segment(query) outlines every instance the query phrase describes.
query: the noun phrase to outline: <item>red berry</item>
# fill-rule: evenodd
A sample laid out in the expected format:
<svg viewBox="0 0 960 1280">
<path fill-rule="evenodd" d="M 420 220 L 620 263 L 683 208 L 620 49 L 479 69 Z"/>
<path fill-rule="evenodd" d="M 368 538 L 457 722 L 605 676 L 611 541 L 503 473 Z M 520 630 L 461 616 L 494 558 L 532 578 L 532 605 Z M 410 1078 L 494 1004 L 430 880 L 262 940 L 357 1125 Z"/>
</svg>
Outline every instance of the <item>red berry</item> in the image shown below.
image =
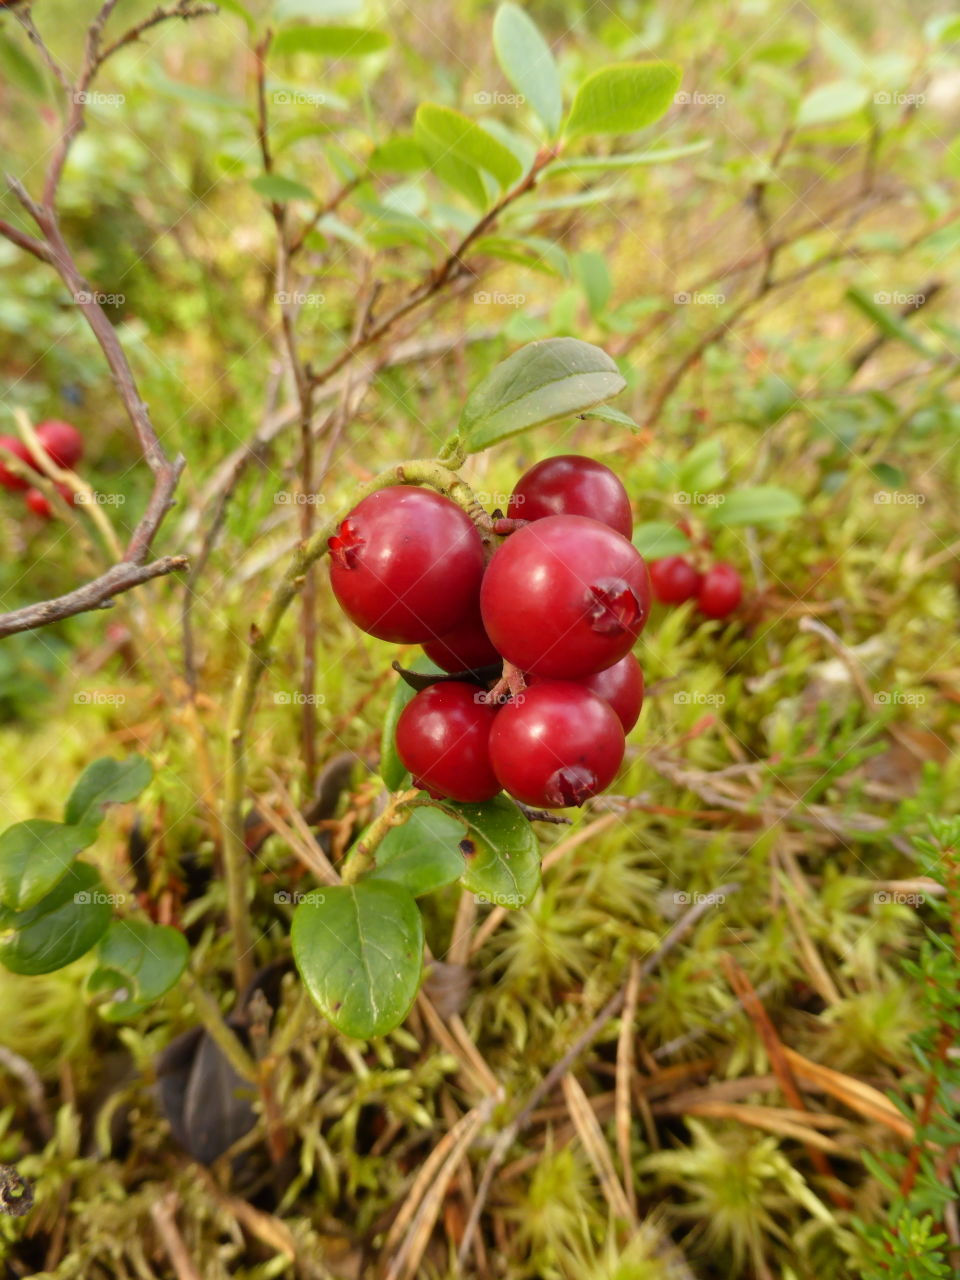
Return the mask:
<svg viewBox="0 0 960 1280">
<path fill-rule="evenodd" d="M 360 629 L 379 638 L 400 643 L 422 643 L 443 637 L 460 624 L 475 605 L 484 566 L 483 548 L 477 529 L 466 513 L 447 498 L 424 488 L 400 486 L 381 490 L 364 499 L 342 522 L 329 540 L 331 584 L 339 604 Z"/>
<path fill-rule="evenodd" d="M 475 685 L 454 681 L 432 685 L 415 696 L 399 716 L 396 733 L 396 746 L 399 757 L 412 776 L 414 785 L 426 791 L 435 799 L 447 798 L 468 803 L 478 803 L 490 799 L 500 791 L 500 785 L 492 769 L 489 754 L 490 732 L 498 713 L 496 708 L 479 701 L 482 691 Z"/>
<path fill-rule="evenodd" d="M 533 685 L 505 705 L 498 713 L 490 735 L 490 757 L 496 777 L 508 792 L 523 803 L 537 807 L 556 808 L 579 805 L 608 786 L 619 769 L 624 753 L 624 732 L 617 716 L 606 702 L 579 683 L 546 681 Z"/>
<path fill-rule="evenodd" d="M 522 671 L 550 677 L 571 678 L 592 674 L 613 665 L 628 653 L 647 620 L 650 607 L 649 579 L 643 559 L 628 540 L 607 526 L 583 516 L 556 516 L 540 519 L 513 533 L 491 558 L 481 587 L 481 611 L 486 631 L 500 654 Z"/>
<path fill-rule="evenodd" d="M 644 679 L 641 667 L 635 656 L 631 653 L 612 666 L 598 673 L 571 681 L 580 686 L 588 689 L 608 703 L 617 715 L 623 726 L 624 733 L 628 733 L 638 721 L 644 698 Z M 544 683 L 543 677 L 532 675 L 527 677 L 528 687 Z"/>
<path fill-rule="evenodd" d="M 57 420 L 48 420 L 38 425 L 36 429 L 37 436 L 45 451 L 57 466 L 71 471 L 81 459 L 84 449 L 83 439 L 79 431 L 70 423 Z"/>
<path fill-rule="evenodd" d="M 35 465 L 24 442 L 17 437 L 7 436 L 0 436 L 0 446 L 29 466 L 36 470 Z M 27 480 L 13 474 L 13 472 L 3 465 L 3 455 L 0 453 L 0 486 L 12 491 L 26 490 L 30 487 Z"/>
<path fill-rule="evenodd" d="M 619 478 L 610 468 L 590 458 L 576 455 L 562 455 L 545 459 L 526 472 L 517 483 L 509 501 L 508 516 L 515 519 L 535 520 L 554 515 L 580 515 L 589 517 L 609 526 L 627 538 L 632 536 L 633 520 L 629 497 Z"/>
<path fill-rule="evenodd" d="M 39 490 L 35 488 L 30 488 L 26 494 L 25 501 L 28 508 L 35 514 L 44 519 L 50 519 L 53 514 L 52 507 L 46 496 Z"/>
<path fill-rule="evenodd" d="M 743 588 L 740 575 L 736 568 L 727 563 L 717 562 L 704 574 L 698 597 L 698 609 L 711 619 L 724 619 L 735 610 L 741 601 Z"/>
<path fill-rule="evenodd" d="M 670 604 L 681 604 L 697 596 L 701 586 L 702 576 L 686 558 L 680 555 L 676 555 L 652 561 L 649 567 L 651 583 L 654 595 L 660 602 Z"/>
<path fill-rule="evenodd" d="M 445 671 L 456 673 L 479 670 L 485 667 L 500 663 L 500 656 L 485 632 L 478 605 L 461 624 L 440 638 L 423 644 L 424 653 L 438 666 Z"/>
</svg>

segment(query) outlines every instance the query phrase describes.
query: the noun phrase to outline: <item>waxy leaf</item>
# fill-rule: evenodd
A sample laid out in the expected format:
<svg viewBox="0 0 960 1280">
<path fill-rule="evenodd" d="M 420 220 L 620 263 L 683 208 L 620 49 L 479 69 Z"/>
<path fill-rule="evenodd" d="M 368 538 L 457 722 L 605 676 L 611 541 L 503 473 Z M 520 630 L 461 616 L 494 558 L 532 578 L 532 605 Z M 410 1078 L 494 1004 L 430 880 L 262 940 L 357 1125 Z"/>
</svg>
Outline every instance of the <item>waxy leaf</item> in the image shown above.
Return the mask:
<svg viewBox="0 0 960 1280">
<path fill-rule="evenodd" d="M 620 64 L 600 69 L 584 80 L 577 93 L 564 131 L 570 136 L 633 132 L 645 128 L 664 115 L 672 104 L 681 79 L 681 69 L 673 63 L 646 61 Z"/>
<path fill-rule="evenodd" d="M 146 787 L 152 778 L 152 767 L 144 757 L 133 755 L 122 761 L 106 757 L 97 760 L 87 767 L 75 785 L 66 803 L 64 821 L 71 825 L 98 825 L 108 804 L 132 802 Z"/>
<path fill-rule="evenodd" d="M 186 966 L 189 955 L 189 946 L 183 934 L 171 927 L 138 920 L 113 920 L 99 944 L 98 967 L 87 980 L 87 991 L 92 994 L 112 993 L 110 1002 L 102 1005 L 99 1012 L 109 1021 L 119 1021 L 135 1015 L 161 996 L 175 984 Z"/>
<path fill-rule="evenodd" d="M 28 975 L 44 974 L 63 968 L 90 950 L 107 929 L 112 915 L 112 898 L 104 890 L 98 872 L 89 864 L 77 862 L 73 865 L 53 890 L 31 908 L 20 913 L 0 907 L 0 962 L 13 972 Z"/>
<path fill-rule="evenodd" d="M 464 823 L 433 806 L 415 808 L 405 823 L 390 830 L 376 849 L 376 866 L 369 878 L 396 881 L 418 897 L 455 882 L 464 874 L 464 857 L 459 845 L 466 835 Z"/>
<path fill-rule="evenodd" d="M 420 145 L 433 152 L 451 156 L 472 167 L 489 173 L 501 187 L 510 186 L 522 173 L 520 161 L 510 150 L 469 117 L 449 108 L 432 104 L 423 104 L 417 110 L 415 120 L 415 136 Z"/>
<path fill-rule="evenodd" d="M 570 337 L 548 339 L 527 344 L 494 368 L 474 389 L 464 405 L 460 421 L 460 434 L 469 452 L 476 452 L 526 429 L 566 416 L 581 413 L 615 396 L 627 385 L 614 361 L 598 347 Z"/>
<path fill-rule="evenodd" d="M 362 1039 L 382 1035 L 402 1023 L 418 991 L 422 969 L 424 940 L 422 919 L 415 901 L 405 887 L 387 880 L 367 878 L 354 885 L 325 887 L 298 906 L 293 918 L 291 936 L 294 958 L 311 998 L 334 1026 L 346 1035 Z"/>
<path fill-rule="evenodd" d="M 790 491 L 777 486 L 768 485 L 745 488 L 726 495 L 723 501 L 712 510 L 707 521 L 713 527 L 727 527 L 776 523 L 797 516 L 802 510 L 802 505 L 798 497 Z"/>
<path fill-rule="evenodd" d="M 380 52 L 389 46 L 390 40 L 385 33 L 371 29 L 346 26 L 297 26 L 282 30 L 273 41 L 272 52 L 279 54 L 306 53 L 338 58 L 365 56 Z"/>
<path fill-rule="evenodd" d="M 513 801 L 503 795 L 482 804 L 462 804 L 444 801 L 444 808 L 462 818 L 468 828 L 461 836 L 460 850 L 467 862 L 461 881 L 465 888 L 487 901 L 502 906 L 514 908 L 524 905 L 535 893 L 540 883 L 540 857 L 537 839 L 530 823 Z"/>
<path fill-rule="evenodd" d="M 493 27 L 493 42 L 498 61 L 508 81 L 529 104 L 551 136 L 559 131 L 562 115 L 562 98 L 560 76 L 551 49 L 533 21 L 523 9 L 507 1 L 498 7 Z"/>
<path fill-rule="evenodd" d="M 677 525 L 666 522 L 652 521 L 640 524 L 634 531 L 632 541 L 634 546 L 643 557 L 649 560 L 687 553 L 690 549 L 690 540 Z"/>
<path fill-rule="evenodd" d="M 860 82 L 840 80 L 821 85 L 809 93 L 799 105 L 797 113 L 797 124 L 809 126 L 830 123 L 847 117 L 861 110 L 868 102 L 869 90 L 866 84 Z"/>
<path fill-rule="evenodd" d="M 251 180 L 251 185 L 260 195 L 276 204 L 283 204 L 295 199 L 312 201 L 314 197 L 310 189 L 303 184 L 282 175 L 272 174 L 260 174 Z"/>
<path fill-rule="evenodd" d="M 63 878 L 78 854 L 92 842 L 95 833 L 91 827 L 78 827 L 41 819 L 35 819 L 19 823 L 7 829 L 0 837 L 0 903 L 16 911 L 23 911 L 35 905 Z"/>
</svg>

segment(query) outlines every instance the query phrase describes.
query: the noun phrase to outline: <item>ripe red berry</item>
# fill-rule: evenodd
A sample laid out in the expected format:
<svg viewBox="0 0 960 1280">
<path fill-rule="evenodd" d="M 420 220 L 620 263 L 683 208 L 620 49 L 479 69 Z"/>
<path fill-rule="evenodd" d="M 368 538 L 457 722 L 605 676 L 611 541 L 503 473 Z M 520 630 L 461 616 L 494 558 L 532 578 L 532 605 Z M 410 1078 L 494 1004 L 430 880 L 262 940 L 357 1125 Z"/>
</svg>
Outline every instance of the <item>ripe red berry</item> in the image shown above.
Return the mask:
<svg viewBox="0 0 960 1280">
<path fill-rule="evenodd" d="M 630 732 L 637 722 L 642 708 L 644 695 L 644 679 L 641 667 L 635 656 L 631 653 L 612 666 L 596 674 L 578 678 L 571 682 L 588 689 L 609 704 L 620 720 L 625 734 Z M 531 675 L 527 677 L 528 688 L 545 682 L 542 677 Z"/>
<path fill-rule="evenodd" d="M 26 492 L 25 501 L 30 511 L 43 519 L 50 519 L 53 514 L 52 507 L 46 496 L 39 489 L 31 488 Z"/>
<path fill-rule="evenodd" d="M 475 605 L 484 566 L 483 548 L 477 529 L 463 510 L 443 496 L 421 487 L 400 486 L 381 490 L 364 499 L 342 522 L 329 540 L 331 584 L 339 604 L 360 629 L 379 638 L 400 643 L 422 643 L 443 637 L 460 624 Z"/>
<path fill-rule="evenodd" d="M 399 716 L 396 733 L 396 746 L 399 757 L 412 776 L 414 785 L 426 791 L 435 799 L 447 798 L 468 803 L 477 803 L 490 799 L 500 791 L 500 785 L 491 766 L 489 751 L 490 732 L 498 713 L 496 708 L 479 701 L 481 691 L 477 686 L 457 681 L 433 684 L 415 696 Z"/>
<path fill-rule="evenodd" d="M 554 515 L 580 515 L 589 517 L 609 526 L 627 538 L 632 536 L 633 520 L 629 497 L 619 478 L 609 467 L 590 458 L 576 455 L 562 455 L 543 460 L 524 474 L 518 482 L 509 500 L 508 517 L 516 519 L 535 520 Z"/>
<path fill-rule="evenodd" d="M 680 555 L 676 555 L 652 561 L 649 567 L 651 583 L 654 595 L 660 602 L 668 604 L 680 604 L 696 597 L 700 591 L 702 576 L 686 558 Z"/>
<path fill-rule="evenodd" d="M 453 673 L 477 670 L 500 663 L 500 656 L 485 632 L 478 605 L 461 624 L 440 638 L 423 644 L 424 653 L 441 669 Z"/>
<path fill-rule="evenodd" d="M 29 466 L 36 469 L 35 465 L 24 442 L 17 437 L 7 436 L 0 436 L 0 446 Z M 3 465 L 3 455 L 0 453 L 0 486 L 12 491 L 26 490 L 30 487 L 27 480 L 13 474 L 13 472 Z"/>
<path fill-rule="evenodd" d="M 629 651 L 646 622 L 650 607 L 649 579 L 643 559 L 628 540 L 607 526 L 583 516 L 556 516 L 540 519 L 511 534 L 490 560 L 481 589 L 481 611 L 486 631 L 500 654 L 522 671 L 550 677 L 569 678 L 592 674 L 616 663 Z"/>
<path fill-rule="evenodd" d="M 557 808 L 580 804 L 609 785 L 619 769 L 624 753 L 624 733 L 618 717 L 607 703 L 582 685 L 570 682 L 545 681 L 533 685 L 500 709 L 490 734 L 490 757 L 495 774 L 504 788 L 520 802 L 537 807 Z"/>
<path fill-rule="evenodd" d="M 81 459 L 84 449 L 83 438 L 78 430 L 70 423 L 57 420 L 49 420 L 39 424 L 36 429 L 36 434 L 45 451 L 57 466 L 71 471 Z"/>
<path fill-rule="evenodd" d="M 711 619 L 722 619 L 731 614 L 738 606 L 742 597 L 742 580 L 737 569 L 728 563 L 717 562 L 704 574 L 698 597 L 698 609 Z"/>
</svg>

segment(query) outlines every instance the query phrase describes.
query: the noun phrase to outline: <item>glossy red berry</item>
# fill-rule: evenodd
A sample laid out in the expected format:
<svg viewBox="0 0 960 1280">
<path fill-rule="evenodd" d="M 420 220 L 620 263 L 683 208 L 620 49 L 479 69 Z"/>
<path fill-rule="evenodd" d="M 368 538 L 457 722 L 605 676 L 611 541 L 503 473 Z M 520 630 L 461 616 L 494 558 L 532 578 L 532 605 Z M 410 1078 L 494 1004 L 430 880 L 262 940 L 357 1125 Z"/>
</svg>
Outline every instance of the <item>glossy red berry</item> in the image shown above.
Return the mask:
<svg viewBox="0 0 960 1280">
<path fill-rule="evenodd" d="M 36 429 L 36 434 L 45 451 L 57 466 L 69 470 L 74 469 L 81 458 L 84 450 L 83 438 L 78 430 L 70 423 L 57 420 L 49 420 L 39 424 Z"/>
<path fill-rule="evenodd" d="M 650 607 L 649 579 L 643 559 L 628 540 L 607 526 L 583 516 L 556 516 L 540 519 L 511 534 L 490 560 L 481 589 L 481 611 L 486 631 L 500 654 L 523 671 L 554 678 L 571 678 L 592 674 L 618 662 L 629 651 L 646 622 Z"/>
<path fill-rule="evenodd" d="M 735 610 L 741 601 L 743 589 L 741 577 L 736 568 L 726 562 L 717 562 L 704 574 L 698 596 L 698 609 L 711 619 L 724 619 Z"/>
<path fill-rule="evenodd" d="M 24 442 L 17 437 L 7 436 L 0 436 L 0 446 L 30 467 L 36 468 Z M 12 491 L 21 491 L 30 488 L 27 480 L 15 475 L 3 463 L 3 454 L 0 452 L 0 486 Z"/>
<path fill-rule="evenodd" d="M 628 733 L 637 723 L 643 703 L 644 693 L 644 679 L 641 667 L 635 656 L 631 653 L 612 666 L 592 675 L 578 678 L 572 682 L 591 691 L 608 703 L 621 721 L 624 733 Z M 527 679 L 529 688 L 544 682 L 544 678 L 531 674 Z"/>
<path fill-rule="evenodd" d="M 30 488 L 25 495 L 25 502 L 30 511 L 43 519 L 51 519 L 53 511 L 50 503 L 46 496 L 39 490 L 35 488 Z"/>
<path fill-rule="evenodd" d="M 629 497 L 619 478 L 609 467 L 590 458 L 576 455 L 561 455 L 543 460 L 524 474 L 518 482 L 509 500 L 508 517 L 516 519 L 535 520 L 554 515 L 579 515 L 589 517 L 609 526 L 627 538 L 632 536 L 633 520 Z"/>
<path fill-rule="evenodd" d="M 501 663 L 500 656 L 487 635 L 477 606 L 464 621 L 440 639 L 427 642 L 423 645 L 424 653 L 442 670 L 453 673 L 478 670 Z"/>
<path fill-rule="evenodd" d="M 607 787 L 616 775 L 624 754 L 624 733 L 618 717 L 607 703 L 582 685 L 570 682 L 545 681 L 534 684 L 500 709 L 490 734 L 490 758 L 496 775 L 504 789 L 521 802 L 535 807 L 558 808 L 581 804 Z"/>
<path fill-rule="evenodd" d="M 650 578 L 653 592 L 658 601 L 668 604 L 680 604 L 697 597 L 701 586 L 702 576 L 686 558 L 680 555 L 675 555 L 650 562 Z"/>
<path fill-rule="evenodd" d="M 414 784 L 437 799 L 446 798 L 469 803 L 477 803 L 490 799 L 500 791 L 500 785 L 491 766 L 489 751 L 490 732 L 498 713 L 497 709 L 480 701 L 481 688 L 464 682 L 453 681 L 432 685 L 417 694 L 404 709 L 397 722 L 396 745 L 399 757 L 411 774 Z"/>
<path fill-rule="evenodd" d="M 441 638 L 460 625 L 475 605 L 484 566 L 483 548 L 477 529 L 463 510 L 443 496 L 421 487 L 400 486 L 381 490 L 364 499 L 342 522 L 329 540 L 331 584 L 339 604 L 360 629 L 379 638 L 400 643 L 422 643 Z"/>
</svg>

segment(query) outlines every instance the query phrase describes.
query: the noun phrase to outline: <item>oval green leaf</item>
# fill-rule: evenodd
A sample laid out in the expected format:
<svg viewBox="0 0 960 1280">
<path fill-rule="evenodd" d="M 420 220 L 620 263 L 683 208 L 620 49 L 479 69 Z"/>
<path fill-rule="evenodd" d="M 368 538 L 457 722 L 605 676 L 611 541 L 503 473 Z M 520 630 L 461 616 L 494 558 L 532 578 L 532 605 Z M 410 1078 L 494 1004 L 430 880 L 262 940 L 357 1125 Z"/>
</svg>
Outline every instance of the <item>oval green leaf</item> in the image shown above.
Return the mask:
<svg viewBox="0 0 960 1280">
<path fill-rule="evenodd" d="M 498 7 L 493 26 L 493 42 L 498 61 L 508 81 L 530 105 L 550 136 L 558 133 L 562 117 L 562 101 L 561 82 L 556 62 L 549 46 L 534 22 L 523 9 L 507 1 Z"/>
<path fill-rule="evenodd" d="M 86 863 L 75 863 L 52 891 L 27 911 L 16 912 L 0 907 L 0 962 L 13 972 L 26 975 L 44 974 L 63 968 L 90 950 L 107 929 L 112 915 L 112 905 L 95 868 Z"/>
<path fill-rule="evenodd" d="M 548 173 L 552 176 L 562 173 L 625 169 L 669 162 L 703 153 L 713 144 L 710 139 L 668 148 L 652 148 L 646 151 L 599 156 L 574 157 L 558 161 L 550 166 Z"/>
<path fill-rule="evenodd" d="M 664 115 L 672 104 L 681 79 L 681 69 L 673 63 L 645 61 L 621 64 L 600 69 L 585 80 L 577 92 L 565 130 L 571 136 L 633 132 L 645 128 Z"/>
<path fill-rule="evenodd" d="M 457 881 L 464 872 L 464 857 L 459 846 L 465 835 L 464 823 L 431 805 L 414 809 L 405 823 L 389 831 L 376 850 L 376 866 L 369 878 L 394 881 L 404 886 L 415 898 Z"/>
<path fill-rule="evenodd" d="M 0 835 L 0 903 L 15 911 L 24 911 L 36 904 L 59 883 L 75 860 L 76 856 L 92 842 L 95 833 L 91 827 L 78 827 L 41 819 L 35 819 L 16 824 Z"/>
<path fill-rule="evenodd" d="M 251 181 L 252 187 L 262 196 L 275 203 L 282 204 L 294 199 L 313 200 L 313 194 L 308 187 L 296 181 L 279 174 L 260 174 Z"/>
<path fill-rule="evenodd" d="M 144 757 L 133 755 L 122 761 L 106 757 L 97 760 L 87 767 L 75 785 L 66 803 L 64 819 L 68 825 L 98 825 L 108 805 L 133 801 L 146 787 L 152 779 L 152 767 Z"/>
<path fill-rule="evenodd" d="M 708 523 L 713 527 L 728 527 L 777 523 L 795 517 L 801 513 L 802 505 L 798 497 L 788 490 L 772 485 L 745 488 L 726 495 L 723 502 L 716 506 L 708 518 Z"/>
<path fill-rule="evenodd" d="M 861 110 L 867 103 L 869 92 L 867 85 L 856 81 L 838 80 L 818 87 L 809 93 L 800 103 L 797 113 L 797 124 L 801 126 L 817 125 L 843 119 Z"/>
<path fill-rule="evenodd" d="M 462 876 L 463 886 L 486 901 L 510 908 L 522 907 L 533 895 L 540 884 L 540 858 L 537 838 L 530 823 L 513 801 L 502 795 L 479 805 L 444 802 L 444 809 L 462 818 L 467 828 L 466 837 L 461 833 L 460 849 L 465 858 L 466 868 Z"/>
<path fill-rule="evenodd" d="M 566 416 L 581 413 L 611 398 L 622 390 L 626 384 L 614 361 L 598 347 L 570 337 L 547 339 L 527 344 L 494 368 L 474 389 L 466 401 L 460 420 L 460 434 L 469 452 L 476 452 L 529 428 Z"/>
<path fill-rule="evenodd" d="M 380 52 L 389 46 L 390 40 L 386 34 L 374 29 L 345 26 L 296 26 L 284 30 L 277 35 L 272 46 L 272 52 L 279 54 L 306 53 L 338 58 L 366 56 Z"/>
<path fill-rule="evenodd" d="M 522 171 L 520 163 L 515 154 L 474 121 L 451 108 L 423 103 L 417 110 L 415 118 L 415 138 L 426 149 L 453 157 L 472 167 L 489 173 L 502 188 L 516 181 Z"/>
<path fill-rule="evenodd" d="M 642 556 L 648 560 L 686 553 L 690 550 L 690 541 L 677 525 L 666 522 L 652 521 L 640 524 L 634 531 L 632 540 L 635 547 Z"/>
<path fill-rule="evenodd" d="M 413 896 L 398 883 L 368 878 L 356 884 L 324 888 L 299 905 L 293 917 L 291 936 L 294 957 L 309 994 L 328 1020 L 342 1033 L 362 1040 L 385 1034 L 403 1021 L 416 995 L 422 971 L 424 938 L 422 920 Z"/>
<path fill-rule="evenodd" d="M 176 928 L 137 920 L 113 920 L 98 945 L 98 966 L 87 981 L 87 993 L 110 997 L 100 1008 L 101 1015 L 109 1021 L 120 1021 L 138 1013 L 161 996 L 175 984 L 185 968 L 189 954 L 188 941 Z"/>
</svg>

